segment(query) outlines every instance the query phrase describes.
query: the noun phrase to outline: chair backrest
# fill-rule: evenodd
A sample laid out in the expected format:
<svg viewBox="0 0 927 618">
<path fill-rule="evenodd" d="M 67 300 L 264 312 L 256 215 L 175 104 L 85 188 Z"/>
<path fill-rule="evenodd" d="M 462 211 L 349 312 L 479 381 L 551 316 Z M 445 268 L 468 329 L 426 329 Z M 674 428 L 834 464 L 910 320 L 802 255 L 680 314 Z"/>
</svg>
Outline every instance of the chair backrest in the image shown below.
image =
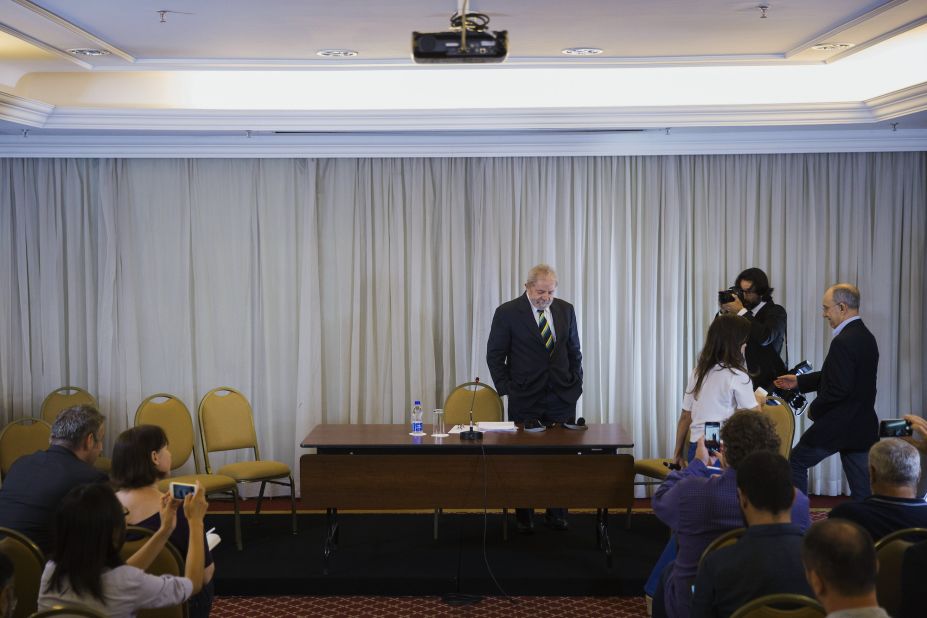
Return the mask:
<svg viewBox="0 0 927 618">
<path fill-rule="evenodd" d="M 826 613 L 822 606 L 814 599 L 803 595 L 786 593 L 781 593 L 761 597 L 749 602 L 734 612 L 730 618 L 824 618 Z"/>
<path fill-rule="evenodd" d="M 737 542 L 742 535 L 746 532 L 746 528 L 737 528 L 728 531 L 722 534 L 711 542 L 704 550 L 699 560 L 699 568 L 709 554 L 716 550 L 733 544 Z"/>
<path fill-rule="evenodd" d="M 64 410 L 73 406 L 81 404 L 97 405 L 96 399 L 89 392 L 82 388 L 73 386 L 63 386 L 52 391 L 45 399 L 42 404 L 41 411 L 41 418 L 50 424 L 53 424 L 59 413 Z"/>
<path fill-rule="evenodd" d="M 102 614 L 100 614 L 95 611 L 88 608 L 73 606 L 71 607 L 56 607 L 52 609 L 40 611 L 30 615 L 29 618 L 61 617 L 62 618 L 68 617 L 77 618 L 107 618 Z"/>
<path fill-rule="evenodd" d="M 5 478 L 11 466 L 18 458 L 38 451 L 48 449 L 51 431 L 51 426 L 42 420 L 33 418 L 24 418 L 10 422 L 0 433 L 0 478 Z"/>
<path fill-rule="evenodd" d="M 456 387 L 447 398 L 444 405 L 445 415 L 445 421 L 448 427 L 458 424 L 464 424 L 469 423 L 469 412 L 472 405 L 474 422 L 487 421 L 501 421 L 503 417 L 503 407 L 502 400 L 494 389 L 486 384 L 474 382 L 467 382 Z"/>
<path fill-rule="evenodd" d="M 145 571 L 153 575 L 165 575 L 184 576 L 184 559 L 173 544 L 166 542 L 164 547 L 152 563 Z M 128 526 L 126 532 L 127 540 L 120 551 L 121 559 L 126 560 L 142 547 L 154 533 L 149 529 L 137 526 Z M 138 618 L 186 618 L 188 614 L 188 607 L 186 602 L 178 605 L 163 608 L 139 610 L 137 614 Z"/>
<path fill-rule="evenodd" d="M 7 555 L 14 566 L 14 591 L 17 601 L 16 610 L 13 614 L 14 618 L 24 618 L 36 611 L 41 577 L 46 562 L 43 554 L 36 544 L 24 535 L 11 529 L 0 527 L 0 551 Z"/>
<path fill-rule="evenodd" d="M 242 393 L 230 387 L 218 387 L 208 392 L 201 400 L 198 409 L 198 415 L 206 472 L 211 473 L 209 453 L 212 452 L 248 448 L 253 448 L 256 460 L 260 457 L 253 420 L 251 405 Z"/>
<path fill-rule="evenodd" d="M 927 528 L 910 528 L 897 531 L 886 536 L 875 543 L 879 565 L 876 589 L 879 606 L 883 608 L 892 616 L 899 615 L 902 603 L 902 566 L 904 555 L 908 548 L 914 544 L 914 539 L 927 539 Z"/>
<path fill-rule="evenodd" d="M 172 459 L 172 471 L 182 467 L 193 454 L 195 471 L 199 473 L 199 464 L 195 449 L 195 437 L 193 425 L 189 410 L 182 400 L 171 394 L 165 393 L 159 393 L 148 397 L 141 403 L 137 409 L 134 422 L 135 426 L 146 424 L 159 426 L 163 429 L 168 439 L 168 446 Z"/>
<path fill-rule="evenodd" d="M 761 410 L 769 416 L 775 426 L 776 432 L 780 439 L 780 454 L 787 459 L 789 458 L 795 434 L 795 416 L 790 406 L 777 398 L 781 405 L 764 405 Z"/>
</svg>

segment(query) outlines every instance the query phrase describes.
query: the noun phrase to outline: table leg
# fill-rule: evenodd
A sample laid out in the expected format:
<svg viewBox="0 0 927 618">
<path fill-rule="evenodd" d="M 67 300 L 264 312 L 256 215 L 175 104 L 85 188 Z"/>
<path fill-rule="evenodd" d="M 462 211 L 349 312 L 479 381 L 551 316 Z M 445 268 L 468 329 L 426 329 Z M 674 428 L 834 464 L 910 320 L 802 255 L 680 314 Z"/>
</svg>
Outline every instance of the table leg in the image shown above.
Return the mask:
<svg viewBox="0 0 927 618">
<path fill-rule="evenodd" d="M 608 530 L 608 509 L 597 509 L 597 524 L 596 528 L 597 534 L 597 546 L 605 552 L 607 568 L 611 569 L 613 563 L 612 552 Z"/>
<path fill-rule="evenodd" d="M 327 576 L 330 560 L 337 547 L 339 532 L 337 517 L 337 509 L 333 508 L 327 508 L 327 530 L 323 548 L 323 574 Z"/>
</svg>

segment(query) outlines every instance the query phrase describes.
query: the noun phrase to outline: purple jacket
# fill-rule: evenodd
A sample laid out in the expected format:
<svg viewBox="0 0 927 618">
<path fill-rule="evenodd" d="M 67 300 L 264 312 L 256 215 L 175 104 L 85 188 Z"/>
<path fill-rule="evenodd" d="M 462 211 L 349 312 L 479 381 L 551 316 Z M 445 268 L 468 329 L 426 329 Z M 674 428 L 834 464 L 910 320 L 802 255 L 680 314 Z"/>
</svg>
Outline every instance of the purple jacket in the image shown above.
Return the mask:
<svg viewBox="0 0 927 618">
<path fill-rule="evenodd" d="M 671 618 L 688 618 L 692 584 L 696 576 L 699 559 L 707 546 L 725 531 L 745 526 L 736 491 L 736 471 L 731 468 L 710 468 L 696 458 L 684 470 L 671 472 L 655 493 L 653 500 L 653 508 L 658 518 L 670 527 L 677 536 L 678 550 L 665 590 L 666 609 Z M 792 522 L 804 532 L 810 525 L 809 499 L 798 491 L 792 507 Z"/>
</svg>

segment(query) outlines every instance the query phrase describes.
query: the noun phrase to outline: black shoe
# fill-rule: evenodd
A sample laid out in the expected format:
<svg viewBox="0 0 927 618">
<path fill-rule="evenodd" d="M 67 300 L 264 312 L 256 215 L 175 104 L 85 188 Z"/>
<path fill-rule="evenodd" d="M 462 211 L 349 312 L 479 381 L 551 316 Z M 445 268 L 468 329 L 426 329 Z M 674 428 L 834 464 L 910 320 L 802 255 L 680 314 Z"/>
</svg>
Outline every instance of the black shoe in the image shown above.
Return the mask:
<svg viewBox="0 0 927 618">
<path fill-rule="evenodd" d="M 520 534 L 527 535 L 533 534 L 534 530 L 533 522 L 531 518 L 526 519 L 528 520 L 516 519 L 517 532 Z"/>
<path fill-rule="evenodd" d="M 568 523 L 566 519 L 562 517 L 547 514 L 545 517 L 544 522 L 546 526 L 552 529 L 560 531 L 565 531 L 569 529 Z"/>
</svg>

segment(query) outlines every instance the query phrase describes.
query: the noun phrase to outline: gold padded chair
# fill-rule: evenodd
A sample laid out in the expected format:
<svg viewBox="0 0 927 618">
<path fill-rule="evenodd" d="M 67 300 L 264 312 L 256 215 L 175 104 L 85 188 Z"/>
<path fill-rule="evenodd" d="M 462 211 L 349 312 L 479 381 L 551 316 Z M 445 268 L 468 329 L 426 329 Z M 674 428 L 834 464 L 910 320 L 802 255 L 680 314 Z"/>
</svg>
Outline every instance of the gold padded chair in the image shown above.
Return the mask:
<svg viewBox="0 0 927 618">
<path fill-rule="evenodd" d="M 241 449 L 252 449 L 254 461 L 227 464 L 215 471 L 219 474 L 231 477 L 239 483 L 248 482 L 261 482 L 255 513 L 259 515 L 266 483 L 289 486 L 290 494 L 293 535 L 297 534 L 295 487 L 290 467 L 282 462 L 261 459 L 253 419 L 252 407 L 242 393 L 230 387 L 218 387 L 208 392 L 199 403 L 198 415 L 206 472 L 213 473 L 209 455 L 213 452 Z"/>
<path fill-rule="evenodd" d="M 52 391 L 44 400 L 41 407 L 41 418 L 50 425 L 53 425 L 58 415 L 62 411 L 73 406 L 82 404 L 91 405 L 97 408 L 97 401 L 87 390 L 74 386 L 63 386 Z M 93 465 L 98 469 L 109 474 L 111 470 L 111 459 L 100 455 Z"/>
<path fill-rule="evenodd" d="M 472 406 L 474 424 L 481 421 L 492 422 L 501 421 L 503 416 L 503 403 L 497 392 L 491 387 L 486 384 L 475 382 L 467 382 L 456 387 L 447 398 L 444 403 L 445 421 L 448 427 L 458 425 L 469 424 L 470 420 L 469 412 Z"/>
<path fill-rule="evenodd" d="M 776 432 L 780 439 L 780 454 L 787 459 L 789 458 L 794 439 L 795 431 L 795 416 L 790 406 L 785 402 L 778 398 L 769 398 L 779 402 L 779 405 L 762 405 L 762 412 L 768 415 L 773 422 Z"/>
<path fill-rule="evenodd" d="M 902 599 L 901 576 L 904 553 L 915 543 L 912 539 L 918 538 L 922 540 L 927 539 L 927 528 L 911 528 L 900 530 L 883 537 L 875 543 L 879 566 L 877 577 L 876 589 L 879 606 L 883 608 L 892 616 L 899 615 L 901 609 Z"/>
<path fill-rule="evenodd" d="M 162 480 L 159 484 L 160 491 L 168 491 L 170 482 L 193 483 L 199 481 L 206 495 L 221 493 L 232 497 L 234 508 L 235 541 L 237 549 L 242 550 L 240 523 L 239 499 L 236 479 L 225 475 L 200 473 L 201 467 L 196 451 L 194 429 L 190 413 L 183 401 L 171 394 L 159 393 L 146 398 L 137 409 L 134 422 L 135 426 L 146 424 L 159 426 L 163 429 L 167 437 L 172 460 L 172 471 L 183 467 L 193 456 L 195 473 L 175 476 Z"/>
<path fill-rule="evenodd" d="M 40 611 L 30 615 L 29 618 L 44 618 L 48 617 L 69 618 L 107 618 L 102 614 L 100 614 L 88 608 L 78 607 L 56 607 L 52 609 Z"/>
<path fill-rule="evenodd" d="M 166 542 L 164 547 L 145 572 L 154 575 L 165 575 L 184 576 L 185 570 L 184 559 L 173 544 Z M 127 526 L 126 535 L 127 540 L 120 551 L 120 556 L 124 562 L 143 546 L 153 534 L 153 531 L 147 528 L 136 526 Z M 178 605 L 161 608 L 139 610 L 137 614 L 138 618 L 187 618 L 189 614 L 187 602 Z"/>
<path fill-rule="evenodd" d="M 51 429 L 50 425 L 42 420 L 33 418 L 24 418 L 13 421 L 4 427 L 0 435 L 0 478 L 5 478 L 13 463 L 18 459 L 23 456 L 47 449 L 49 444 Z"/>
<path fill-rule="evenodd" d="M 36 611 L 41 577 L 46 561 L 42 552 L 34 542 L 21 533 L 7 528 L 0 527 L 0 552 L 6 554 L 13 564 L 15 573 L 14 592 L 17 600 L 16 609 L 13 618 L 24 618 Z"/>
<path fill-rule="evenodd" d="M 488 422 L 498 422 L 503 420 L 504 408 L 501 398 L 493 388 L 486 384 L 479 382 L 468 382 L 459 385 L 449 394 L 444 403 L 445 421 L 447 429 L 457 425 L 469 425 L 471 407 L 473 411 L 473 424 L 483 421 Z M 442 509 L 434 509 L 434 521 L 433 532 L 434 540 L 438 539 L 439 520 Z M 503 537 L 507 539 L 507 509 L 503 509 Z"/>
<path fill-rule="evenodd" d="M 746 528 L 737 528 L 728 531 L 722 534 L 709 544 L 705 549 L 700 557 L 698 565 L 700 567 L 708 555 L 718 549 L 735 544 L 746 531 Z"/>
<path fill-rule="evenodd" d="M 89 392 L 82 388 L 73 386 L 63 386 L 52 391 L 44 400 L 41 407 L 41 419 L 52 425 L 60 412 L 75 405 L 85 404 L 96 406 L 97 402 L 95 398 Z"/>
<path fill-rule="evenodd" d="M 822 606 L 814 599 L 803 595 L 786 593 L 762 596 L 749 602 L 734 612 L 730 618 L 824 618 L 826 613 Z"/>
</svg>

